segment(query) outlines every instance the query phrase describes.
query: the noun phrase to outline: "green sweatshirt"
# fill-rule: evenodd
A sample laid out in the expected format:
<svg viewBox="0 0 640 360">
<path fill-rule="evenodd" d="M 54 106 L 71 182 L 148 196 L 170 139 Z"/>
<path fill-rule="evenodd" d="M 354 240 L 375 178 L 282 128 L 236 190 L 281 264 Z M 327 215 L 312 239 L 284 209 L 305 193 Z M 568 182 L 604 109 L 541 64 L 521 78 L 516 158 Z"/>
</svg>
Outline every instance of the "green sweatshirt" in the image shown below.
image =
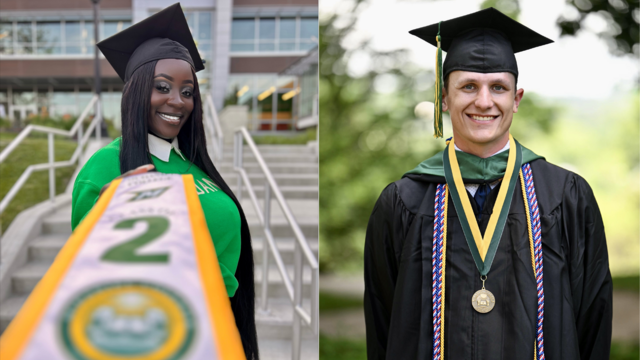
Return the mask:
<svg viewBox="0 0 640 360">
<path fill-rule="evenodd" d="M 195 165 L 183 159 L 176 150 L 172 148 L 167 163 L 152 154 L 153 163 L 158 172 L 170 174 L 193 174 L 202 207 L 215 249 L 228 295 L 232 297 L 238 287 L 238 282 L 234 275 L 238 264 L 241 247 L 241 222 L 239 212 L 233 201 L 200 169 Z M 117 139 L 95 153 L 84 165 L 75 181 L 72 197 L 72 229 L 75 229 L 96 202 L 102 187 L 120 175 L 120 165 L 119 158 L 121 138 Z"/>
</svg>

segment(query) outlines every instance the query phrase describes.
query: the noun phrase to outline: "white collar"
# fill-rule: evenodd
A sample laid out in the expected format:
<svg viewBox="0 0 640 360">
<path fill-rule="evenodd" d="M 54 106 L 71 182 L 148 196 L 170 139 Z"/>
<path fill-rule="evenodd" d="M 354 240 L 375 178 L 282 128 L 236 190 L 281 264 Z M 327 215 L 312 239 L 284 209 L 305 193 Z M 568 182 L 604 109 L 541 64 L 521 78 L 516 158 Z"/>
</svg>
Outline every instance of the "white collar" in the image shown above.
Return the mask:
<svg viewBox="0 0 640 360">
<path fill-rule="evenodd" d="M 507 141 L 506 145 L 500 150 L 490 156 L 490 157 L 500 153 L 506 151 L 510 149 L 510 143 L 511 142 Z M 454 146 L 455 150 L 465 152 L 460 149 L 460 147 L 459 149 L 455 143 L 454 142 Z"/>
<path fill-rule="evenodd" d="M 185 159 L 180 150 L 177 137 L 174 138 L 171 143 L 154 135 L 149 132 L 148 137 L 149 152 L 153 155 L 164 162 L 168 162 L 170 157 L 172 147 L 180 157 L 184 160 Z"/>
</svg>

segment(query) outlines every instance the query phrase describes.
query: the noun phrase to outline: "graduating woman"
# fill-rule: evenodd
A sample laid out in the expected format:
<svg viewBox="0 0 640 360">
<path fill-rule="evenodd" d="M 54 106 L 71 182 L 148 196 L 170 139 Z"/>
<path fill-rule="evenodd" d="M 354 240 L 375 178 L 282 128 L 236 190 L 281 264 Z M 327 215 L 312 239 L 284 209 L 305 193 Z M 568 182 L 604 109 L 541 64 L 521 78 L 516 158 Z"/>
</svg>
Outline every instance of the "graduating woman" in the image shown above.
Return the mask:
<svg viewBox="0 0 640 360">
<path fill-rule="evenodd" d="M 90 158 L 79 173 L 74 185 L 72 208 L 72 225 L 74 229 L 91 209 L 104 189 L 116 178 L 142 173 L 154 169 L 161 173 L 192 174 L 198 190 L 199 197 L 215 249 L 226 288 L 247 359 L 259 359 L 254 312 L 254 276 L 251 240 L 246 219 L 240 204 L 218 172 L 207 153 L 203 121 L 202 101 L 195 72 L 205 69 L 179 4 L 175 4 L 158 13 L 97 44 L 102 52 L 124 82 L 121 110 L 122 118 L 122 136 L 97 152 Z"/>
</svg>

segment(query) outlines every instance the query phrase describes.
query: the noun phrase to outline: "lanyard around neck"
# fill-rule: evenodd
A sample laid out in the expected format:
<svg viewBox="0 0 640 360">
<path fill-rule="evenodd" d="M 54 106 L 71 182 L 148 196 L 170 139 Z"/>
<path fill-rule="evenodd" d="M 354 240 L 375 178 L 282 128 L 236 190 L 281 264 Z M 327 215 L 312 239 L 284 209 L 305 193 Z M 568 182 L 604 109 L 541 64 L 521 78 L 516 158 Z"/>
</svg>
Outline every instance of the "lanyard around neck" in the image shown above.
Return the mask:
<svg viewBox="0 0 640 360">
<path fill-rule="evenodd" d="M 481 275 L 486 276 L 489 272 L 503 232 L 518 176 L 517 169 L 521 167 L 522 157 L 522 150 L 520 145 L 509 135 L 510 148 L 503 183 L 500 189 L 484 236 L 482 236 L 472 208 L 466 192 L 455 151 L 454 138 L 448 145 L 443 154 L 445 178 L 466 239 L 477 267 Z"/>
</svg>

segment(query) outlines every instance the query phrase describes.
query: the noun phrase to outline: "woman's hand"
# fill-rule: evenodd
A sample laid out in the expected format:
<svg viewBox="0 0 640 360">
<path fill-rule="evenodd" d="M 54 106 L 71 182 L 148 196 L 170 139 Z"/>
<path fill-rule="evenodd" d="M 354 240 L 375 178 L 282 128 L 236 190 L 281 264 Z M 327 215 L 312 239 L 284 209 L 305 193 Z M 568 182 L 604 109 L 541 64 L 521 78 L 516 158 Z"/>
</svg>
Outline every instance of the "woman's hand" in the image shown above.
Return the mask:
<svg viewBox="0 0 640 360">
<path fill-rule="evenodd" d="M 151 164 L 147 164 L 131 170 L 115 178 L 114 180 L 134 175 L 136 175 L 144 173 L 151 171 L 155 169 L 155 166 Z M 106 189 L 110 186 L 111 182 L 109 182 L 101 188 L 99 195 L 99 197 L 101 196 Z"/>
</svg>

